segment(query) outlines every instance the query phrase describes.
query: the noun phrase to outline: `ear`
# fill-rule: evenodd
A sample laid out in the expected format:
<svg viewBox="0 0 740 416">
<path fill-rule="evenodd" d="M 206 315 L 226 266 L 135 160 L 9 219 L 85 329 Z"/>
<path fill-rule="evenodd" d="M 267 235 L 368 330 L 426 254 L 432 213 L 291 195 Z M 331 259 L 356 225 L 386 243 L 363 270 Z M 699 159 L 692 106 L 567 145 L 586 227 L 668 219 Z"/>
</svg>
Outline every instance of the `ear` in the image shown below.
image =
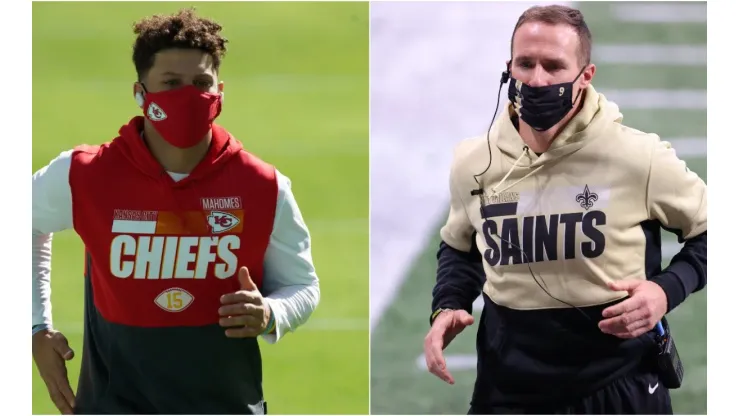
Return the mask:
<svg viewBox="0 0 740 416">
<path fill-rule="evenodd" d="M 596 68 L 594 64 L 590 62 L 585 68 L 583 72 L 583 75 L 580 82 L 580 86 L 581 88 L 585 88 L 589 85 L 590 85 L 595 74 Z"/>
<path fill-rule="evenodd" d="M 143 108 L 144 104 L 144 90 L 140 83 L 136 82 L 135 84 L 134 82 L 133 88 L 134 98 L 137 104 L 140 108 Z"/>
<path fill-rule="evenodd" d="M 507 60 L 506 63 L 506 68 L 507 72 L 511 73 L 511 60 Z"/>
<path fill-rule="evenodd" d="M 144 89 L 141 83 L 137 81 L 133 85 L 133 93 L 136 94 L 137 92 L 144 93 Z"/>
<path fill-rule="evenodd" d="M 218 91 L 221 93 L 223 93 L 224 89 L 224 82 L 222 81 L 221 80 L 218 84 Z"/>
</svg>

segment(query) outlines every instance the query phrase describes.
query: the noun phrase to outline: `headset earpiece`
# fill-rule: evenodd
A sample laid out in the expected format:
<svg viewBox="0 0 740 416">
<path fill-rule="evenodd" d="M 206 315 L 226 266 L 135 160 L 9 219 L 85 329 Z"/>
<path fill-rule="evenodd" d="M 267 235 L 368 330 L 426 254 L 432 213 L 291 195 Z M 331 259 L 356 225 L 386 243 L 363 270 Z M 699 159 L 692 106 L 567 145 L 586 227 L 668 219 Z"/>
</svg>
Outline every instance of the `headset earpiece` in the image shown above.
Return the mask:
<svg viewBox="0 0 740 416">
<path fill-rule="evenodd" d="M 504 72 L 502 72 L 500 83 L 503 84 L 507 83 L 509 81 L 510 73 L 508 70 Z"/>
<path fill-rule="evenodd" d="M 511 71 L 510 66 L 511 66 L 511 62 L 509 59 L 506 63 L 506 71 L 502 73 L 500 84 L 504 84 L 508 82 L 511 75 Z"/>
</svg>

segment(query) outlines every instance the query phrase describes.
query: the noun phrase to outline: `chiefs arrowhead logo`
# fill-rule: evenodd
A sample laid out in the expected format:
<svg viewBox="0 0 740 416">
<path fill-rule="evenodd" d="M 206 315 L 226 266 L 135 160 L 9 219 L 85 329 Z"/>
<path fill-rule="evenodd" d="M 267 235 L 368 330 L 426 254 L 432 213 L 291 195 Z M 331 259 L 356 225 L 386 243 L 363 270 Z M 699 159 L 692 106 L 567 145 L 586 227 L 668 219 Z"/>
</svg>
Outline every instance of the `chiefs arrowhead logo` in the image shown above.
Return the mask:
<svg viewBox="0 0 740 416">
<path fill-rule="evenodd" d="M 218 211 L 212 211 L 208 217 L 208 223 L 213 233 L 222 233 L 230 230 L 237 226 L 240 222 L 239 218 L 230 213 Z"/>
<path fill-rule="evenodd" d="M 152 102 L 149 106 L 147 112 L 148 118 L 152 121 L 161 121 L 167 118 L 166 114 L 157 104 Z"/>
</svg>

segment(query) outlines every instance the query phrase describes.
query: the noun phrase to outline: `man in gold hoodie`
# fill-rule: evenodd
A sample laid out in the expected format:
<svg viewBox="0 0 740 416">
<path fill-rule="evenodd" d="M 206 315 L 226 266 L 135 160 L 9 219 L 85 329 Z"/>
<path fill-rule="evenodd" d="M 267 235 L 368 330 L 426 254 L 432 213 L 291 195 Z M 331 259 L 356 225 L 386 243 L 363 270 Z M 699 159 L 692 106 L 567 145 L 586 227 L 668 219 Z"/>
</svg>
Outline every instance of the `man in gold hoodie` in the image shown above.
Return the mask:
<svg viewBox="0 0 740 416">
<path fill-rule="evenodd" d="M 580 12 L 567 6 L 532 7 L 521 16 L 512 35 L 511 57 L 501 83 L 509 79 L 509 104 L 484 137 L 462 141 L 456 148 L 450 176 L 450 213 L 441 233 L 437 281 L 433 292 L 431 328 L 424 342 L 428 370 L 451 385 L 455 381 L 445 367 L 442 351 L 465 327 L 473 324 L 472 303 L 483 291 L 484 307 L 477 336 L 478 372 L 469 414 L 563 413 L 590 414 L 672 414 L 670 396 L 656 369 L 656 327 L 663 317 L 691 294 L 706 287 L 707 185 L 680 160 L 669 144 L 652 135 L 624 126 L 619 108 L 591 86 L 596 67 L 590 62 L 591 34 Z M 661 269 L 660 228 L 674 232 L 685 246 L 666 269 Z"/>
</svg>

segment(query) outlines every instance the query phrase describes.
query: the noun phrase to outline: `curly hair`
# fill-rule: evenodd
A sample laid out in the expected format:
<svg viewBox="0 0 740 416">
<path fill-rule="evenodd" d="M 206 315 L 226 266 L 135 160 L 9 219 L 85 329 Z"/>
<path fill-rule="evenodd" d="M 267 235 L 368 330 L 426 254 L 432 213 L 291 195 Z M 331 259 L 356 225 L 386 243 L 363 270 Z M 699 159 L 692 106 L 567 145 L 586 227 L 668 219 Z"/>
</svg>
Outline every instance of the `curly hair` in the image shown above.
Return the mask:
<svg viewBox="0 0 740 416">
<path fill-rule="evenodd" d="M 219 24 L 211 20 L 198 17 L 194 8 L 188 8 L 171 15 L 156 15 L 145 18 L 134 24 L 134 32 L 137 36 L 133 48 L 133 60 L 139 80 L 150 70 L 154 63 L 155 55 L 160 51 L 173 48 L 194 49 L 199 49 L 209 54 L 213 58 L 214 68 L 218 71 L 221 61 L 225 54 L 227 39 L 220 35 L 222 28 Z"/>
</svg>

